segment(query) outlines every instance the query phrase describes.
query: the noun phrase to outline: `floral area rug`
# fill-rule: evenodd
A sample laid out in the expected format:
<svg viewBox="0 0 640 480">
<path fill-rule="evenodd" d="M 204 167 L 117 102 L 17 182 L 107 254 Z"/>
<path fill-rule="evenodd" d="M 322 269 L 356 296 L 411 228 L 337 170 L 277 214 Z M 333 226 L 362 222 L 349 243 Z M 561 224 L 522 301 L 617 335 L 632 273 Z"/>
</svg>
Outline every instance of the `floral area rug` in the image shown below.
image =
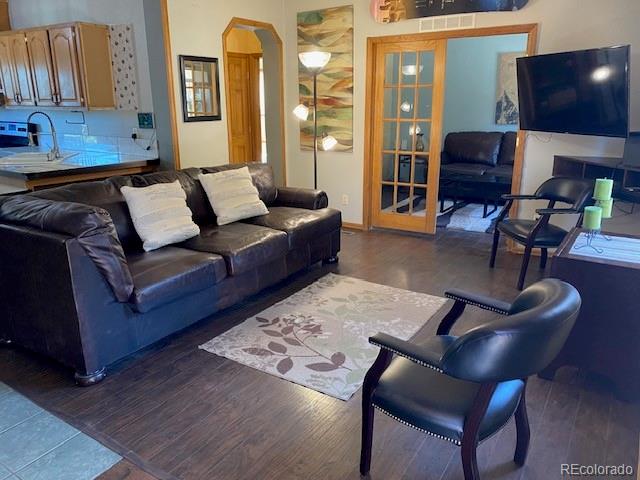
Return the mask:
<svg viewBox="0 0 640 480">
<path fill-rule="evenodd" d="M 428 295 L 371 283 L 350 277 L 328 274 L 307 287 L 221 335 L 200 346 L 204 350 L 340 399 L 347 400 L 362 386 L 365 374 L 376 358 L 379 349 L 368 343 L 368 338 L 380 331 L 405 340 L 410 339 L 446 302 L 445 298 Z"/>
</svg>

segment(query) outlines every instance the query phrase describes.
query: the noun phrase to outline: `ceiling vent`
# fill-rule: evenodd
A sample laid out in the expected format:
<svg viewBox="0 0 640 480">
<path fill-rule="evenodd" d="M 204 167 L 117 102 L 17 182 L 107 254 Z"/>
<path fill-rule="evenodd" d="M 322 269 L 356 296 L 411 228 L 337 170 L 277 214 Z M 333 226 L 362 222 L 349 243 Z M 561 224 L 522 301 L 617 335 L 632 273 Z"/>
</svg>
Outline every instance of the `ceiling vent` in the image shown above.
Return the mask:
<svg viewBox="0 0 640 480">
<path fill-rule="evenodd" d="M 463 14 L 459 15 L 441 16 L 421 19 L 419 25 L 419 32 L 428 32 L 450 30 L 454 30 L 475 28 L 476 20 L 476 14 Z"/>
</svg>

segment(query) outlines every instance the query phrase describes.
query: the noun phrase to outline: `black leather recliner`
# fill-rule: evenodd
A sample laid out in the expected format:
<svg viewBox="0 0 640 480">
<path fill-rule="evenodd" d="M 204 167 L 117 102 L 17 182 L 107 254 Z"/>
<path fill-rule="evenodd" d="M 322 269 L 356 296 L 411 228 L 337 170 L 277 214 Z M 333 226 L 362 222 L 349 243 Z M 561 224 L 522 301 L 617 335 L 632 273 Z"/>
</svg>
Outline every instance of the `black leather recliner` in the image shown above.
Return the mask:
<svg viewBox="0 0 640 480">
<path fill-rule="evenodd" d="M 270 214 L 219 227 L 198 177 L 200 173 L 245 166 L 232 165 L 111 178 L 104 181 L 81 183 L 0 199 L 0 340 L 7 340 L 50 357 L 74 369 L 78 383 L 88 386 L 103 379 L 106 366 L 249 296 L 316 262 L 336 260 L 340 246 L 341 213 L 329 208 L 326 193 L 317 190 L 276 187 L 270 166 L 257 163 L 248 166 L 261 198 L 269 208 Z M 141 187 L 180 180 L 195 221 L 201 229 L 200 235 L 185 242 L 149 252 L 143 251 L 120 189 L 124 185 Z"/>
<path fill-rule="evenodd" d="M 370 471 L 373 430 L 374 408 L 411 427 L 461 447 L 465 480 L 479 480 L 476 453 L 477 444 L 502 429 L 514 414 L 518 433 L 514 461 L 521 466 L 525 463 L 529 441 L 529 428 L 526 410 L 525 393 L 527 378 L 541 371 L 557 356 L 571 331 L 581 306 L 580 295 L 573 286 L 555 279 L 546 279 L 526 289 L 511 304 L 455 290 L 446 293 L 455 303 L 438 328 L 437 335 L 420 345 L 408 342 L 380 333 L 370 338 L 371 343 L 381 348 L 379 356 L 365 377 L 362 400 L 363 416 L 360 472 L 365 475 Z M 467 304 L 497 313 L 499 318 L 474 328 L 458 337 L 450 334 L 451 328 L 464 311 Z"/>
</svg>

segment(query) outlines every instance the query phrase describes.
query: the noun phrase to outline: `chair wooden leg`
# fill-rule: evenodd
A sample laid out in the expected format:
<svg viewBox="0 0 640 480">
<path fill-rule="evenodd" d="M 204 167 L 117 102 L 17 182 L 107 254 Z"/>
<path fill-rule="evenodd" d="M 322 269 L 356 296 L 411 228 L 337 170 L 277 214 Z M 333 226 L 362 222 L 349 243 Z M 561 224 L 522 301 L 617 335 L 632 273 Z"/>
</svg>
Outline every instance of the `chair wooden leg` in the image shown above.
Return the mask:
<svg viewBox="0 0 640 480">
<path fill-rule="evenodd" d="M 540 269 L 543 270 L 546 268 L 548 257 L 548 249 L 546 248 L 542 248 L 541 251 L 540 265 Z"/>
<path fill-rule="evenodd" d="M 521 467 L 525 464 L 527 456 L 530 439 L 530 430 L 526 406 L 525 391 L 524 389 L 515 415 L 517 435 L 517 441 L 514 458 L 514 462 Z"/>
<path fill-rule="evenodd" d="M 522 290 L 524 286 L 527 271 L 531 255 L 532 247 L 528 245 L 525 248 L 521 269 L 517 286 L 518 290 Z"/>
<path fill-rule="evenodd" d="M 374 418 L 374 408 L 370 401 L 365 403 L 363 400 L 362 423 L 362 436 L 360 466 L 360 471 L 361 475 L 366 475 L 370 472 L 372 449 Z"/>
<path fill-rule="evenodd" d="M 496 257 L 499 244 L 500 236 L 500 231 L 496 228 L 495 227 L 494 233 L 493 242 L 490 261 L 490 268 L 494 268 L 495 266 Z"/>
<path fill-rule="evenodd" d="M 362 391 L 362 436 L 360 466 L 360 474 L 365 475 L 369 473 L 371 462 L 373 433 L 374 415 L 374 409 L 372 401 L 372 395 L 381 376 L 389 365 L 393 356 L 391 352 L 387 350 L 381 349 L 375 361 L 365 376 Z"/>
<path fill-rule="evenodd" d="M 464 476 L 464 480 L 480 480 L 479 470 L 478 470 L 476 450 L 477 450 L 477 441 L 467 443 L 466 445 L 463 440 L 461 449 L 461 453 Z"/>
<path fill-rule="evenodd" d="M 461 445 L 461 453 L 464 476 L 465 480 L 479 480 L 480 478 L 477 463 L 477 456 L 476 452 L 478 443 L 480 426 L 485 415 L 489 404 L 497 385 L 498 384 L 482 384 L 477 394 L 470 412 L 465 420 Z"/>
</svg>

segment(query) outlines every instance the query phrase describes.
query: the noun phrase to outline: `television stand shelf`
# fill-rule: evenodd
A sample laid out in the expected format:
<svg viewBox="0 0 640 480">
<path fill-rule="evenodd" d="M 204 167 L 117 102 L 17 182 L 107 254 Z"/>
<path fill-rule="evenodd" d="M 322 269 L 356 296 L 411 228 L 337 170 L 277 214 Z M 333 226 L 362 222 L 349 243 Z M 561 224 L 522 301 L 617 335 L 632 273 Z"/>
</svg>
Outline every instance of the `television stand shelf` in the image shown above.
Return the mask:
<svg viewBox="0 0 640 480">
<path fill-rule="evenodd" d="M 615 198 L 622 200 L 636 203 L 640 203 L 640 167 L 624 166 L 622 158 L 608 157 L 574 156 L 554 155 L 553 176 L 565 176 L 577 178 L 595 179 L 598 178 L 612 178 L 614 181 L 614 190 L 613 194 Z"/>
</svg>

